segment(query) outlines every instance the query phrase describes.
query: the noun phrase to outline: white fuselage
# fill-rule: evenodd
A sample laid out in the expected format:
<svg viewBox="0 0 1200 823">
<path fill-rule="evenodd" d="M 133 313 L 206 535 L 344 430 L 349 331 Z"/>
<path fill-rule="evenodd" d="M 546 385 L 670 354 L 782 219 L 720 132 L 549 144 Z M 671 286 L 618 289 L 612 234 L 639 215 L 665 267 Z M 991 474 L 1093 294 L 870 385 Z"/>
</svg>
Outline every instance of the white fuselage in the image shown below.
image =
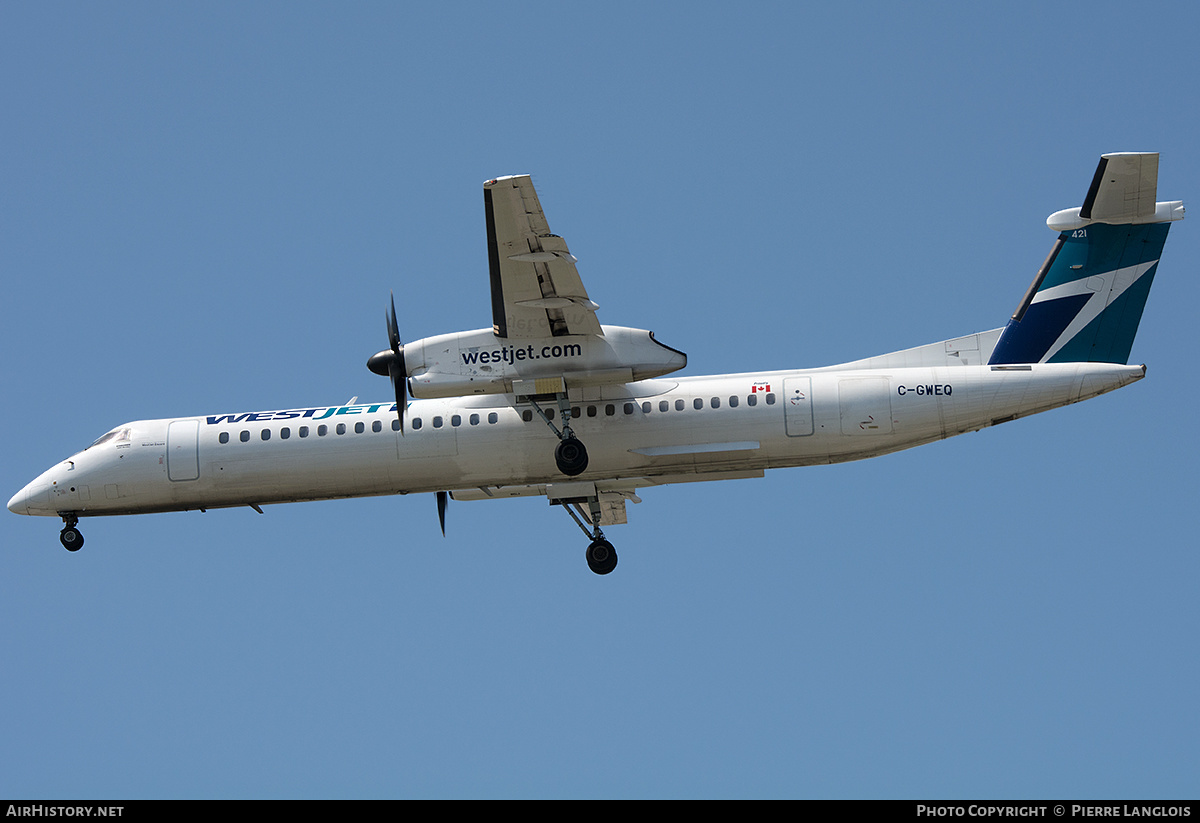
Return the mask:
<svg viewBox="0 0 1200 823">
<path fill-rule="evenodd" d="M 839 368 L 661 379 L 572 391 L 572 427 L 591 455 L 587 471 L 570 479 L 557 471 L 553 455 L 555 436 L 527 403 L 502 394 L 414 401 L 408 408 L 404 435 L 396 430 L 394 404 L 365 404 L 131 422 L 120 436 L 92 446 L 45 472 L 11 498 L 9 510 L 29 515 L 115 515 L 458 489 L 477 498 L 544 493 L 549 484 L 586 481 L 628 488 L 674 482 L 756 476 L 765 469 L 851 461 L 900 450 L 1082 400 L 1128 384 L 1144 377 L 1145 367 L 1095 363 L 1069 363 L 1022 366 L 956 366 L 877 370 Z"/>
</svg>

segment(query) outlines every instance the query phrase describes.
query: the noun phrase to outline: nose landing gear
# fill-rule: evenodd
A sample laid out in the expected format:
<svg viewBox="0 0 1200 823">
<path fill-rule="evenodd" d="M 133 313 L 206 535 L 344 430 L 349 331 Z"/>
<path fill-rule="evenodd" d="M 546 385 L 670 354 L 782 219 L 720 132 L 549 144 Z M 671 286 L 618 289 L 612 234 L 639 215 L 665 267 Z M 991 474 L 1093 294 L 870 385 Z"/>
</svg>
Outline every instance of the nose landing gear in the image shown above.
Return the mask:
<svg viewBox="0 0 1200 823">
<path fill-rule="evenodd" d="M 84 539 L 80 531 L 76 528 L 78 521 L 78 517 L 72 513 L 62 515 L 64 526 L 60 534 L 60 541 L 65 549 L 71 552 L 78 551 L 84 545 Z"/>
</svg>

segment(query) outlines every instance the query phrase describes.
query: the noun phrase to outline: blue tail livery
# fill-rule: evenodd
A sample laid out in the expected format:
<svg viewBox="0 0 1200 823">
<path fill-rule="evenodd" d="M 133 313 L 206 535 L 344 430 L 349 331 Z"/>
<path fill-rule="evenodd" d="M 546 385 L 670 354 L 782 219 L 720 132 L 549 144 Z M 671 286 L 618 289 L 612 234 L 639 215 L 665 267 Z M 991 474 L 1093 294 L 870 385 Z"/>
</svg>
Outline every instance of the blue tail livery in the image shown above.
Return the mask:
<svg viewBox="0 0 1200 823">
<path fill-rule="evenodd" d="M 1182 201 L 1156 203 L 1158 153 L 1117 153 L 1103 155 L 1082 207 L 1055 212 L 1046 223 L 1061 234 L 993 350 L 990 365 L 1068 362 L 1127 363 L 1136 333 L 1171 222 L 1184 218 Z"/>
</svg>

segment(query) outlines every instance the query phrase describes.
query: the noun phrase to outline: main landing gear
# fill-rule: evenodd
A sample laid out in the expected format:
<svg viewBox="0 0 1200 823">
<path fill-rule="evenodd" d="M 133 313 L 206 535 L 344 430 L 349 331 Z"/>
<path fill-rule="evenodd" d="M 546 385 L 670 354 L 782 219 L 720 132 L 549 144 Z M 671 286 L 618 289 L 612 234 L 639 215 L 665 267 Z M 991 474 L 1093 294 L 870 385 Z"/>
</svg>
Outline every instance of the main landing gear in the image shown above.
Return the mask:
<svg viewBox="0 0 1200 823">
<path fill-rule="evenodd" d="M 618 561 L 617 554 L 612 544 L 606 539 L 599 525 L 601 514 L 598 500 L 593 497 L 587 500 L 590 512 L 584 513 L 578 501 L 565 501 L 560 502 L 564 509 L 580 528 L 591 540 L 585 555 L 588 566 L 595 574 L 606 575 L 614 570 Z M 589 530 L 584 518 L 588 519 L 592 525 Z M 576 509 L 585 516 L 581 518 Z"/>
<path fill-rule="evenodd" d="M 84 545 L 84 539 L 81 533 L 76 527 L 78 523 L 78 517 L 72 513 L 61 515 L 64 523 L 64 527 L 60 533 L 60 541 L 65 549 L 71 552 L 78 551 Z"/>
<path fill-rule="evenodd" d="M 614 570 L 617 564 L 617 555 L 611 543 L 605 539 L 602 535 L 593 541 L 586 550 L 586 558 L 589 568 L 595 573 L 601 575 L 607 574 Z"/>
<path fill-rule="evenodd" d="M 555 449 L 555 462 L 559 471 L 568 476 L 576 476 L 584 472 L 588 465 L 588 455 L 584 444 L 576 438 L 570 425 L 571 415 L 571 408 L 565 393 L 556 393 L 555 398 L 564 424 L 561 430 L 552 422 L 535 399 L 530 396 L 529 400 L 536 412 L 561 440 Z"/>
<path fill-rule="evenodd" d="M 555 457 L 556 465 L 563 474 L 570 476 L 575 476 L 586 470 L 588 463 L 588 455 L 583 443 L 571 435 L 562 438 L 555 449 Z"/>
</svg>

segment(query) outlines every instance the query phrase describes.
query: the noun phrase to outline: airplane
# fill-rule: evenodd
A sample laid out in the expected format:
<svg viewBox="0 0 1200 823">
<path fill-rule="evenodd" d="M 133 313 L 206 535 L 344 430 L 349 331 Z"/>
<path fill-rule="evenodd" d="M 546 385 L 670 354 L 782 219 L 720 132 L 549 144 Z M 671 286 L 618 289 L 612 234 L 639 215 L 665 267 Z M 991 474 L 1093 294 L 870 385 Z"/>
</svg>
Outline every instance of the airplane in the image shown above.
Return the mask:
<svg viewBox="0 0 1200 823">
<path fill-rule="evenodd" d="M 389 347 L 369 357 L 368 369 L 391 380 L 393 400 L 125 422 L 30 482 L 7 502 L 12 513 L 62 518 L 61 544 L 71 552 L 83 547 L 80 517 L 210 509 L 341 498 L 434 492 L 443 536 L 447 502 L 535 496 L 562 507 L 589 539 L 585 560 L 595 574 L 609 574 L 618 558 L 602 527 L 627 523 L 626 508 L 646 488 L 673 483 L 762 477 L 767 469 L 837 463 L 888 454 L 1088 399 L 1143 379 L 1146 367 L 1127 362 L 1171 222 L 1184 218 L 1183 201 L 1157 202 L 1158 153 L 1103 154 L 1081 207 L 1054 212 L 1046 223 L 1059 237 L 1012 316 L 1003 327 L 833 366 L 704 376 L 677 376 L 688 357 L 644 330 L 601 324 L 564 239 L 551 233 L 529 175 L 500 177 L 483 183 L 493 327 L 402 342 L 393 297 L 386 318 Z"/>
</svg>

